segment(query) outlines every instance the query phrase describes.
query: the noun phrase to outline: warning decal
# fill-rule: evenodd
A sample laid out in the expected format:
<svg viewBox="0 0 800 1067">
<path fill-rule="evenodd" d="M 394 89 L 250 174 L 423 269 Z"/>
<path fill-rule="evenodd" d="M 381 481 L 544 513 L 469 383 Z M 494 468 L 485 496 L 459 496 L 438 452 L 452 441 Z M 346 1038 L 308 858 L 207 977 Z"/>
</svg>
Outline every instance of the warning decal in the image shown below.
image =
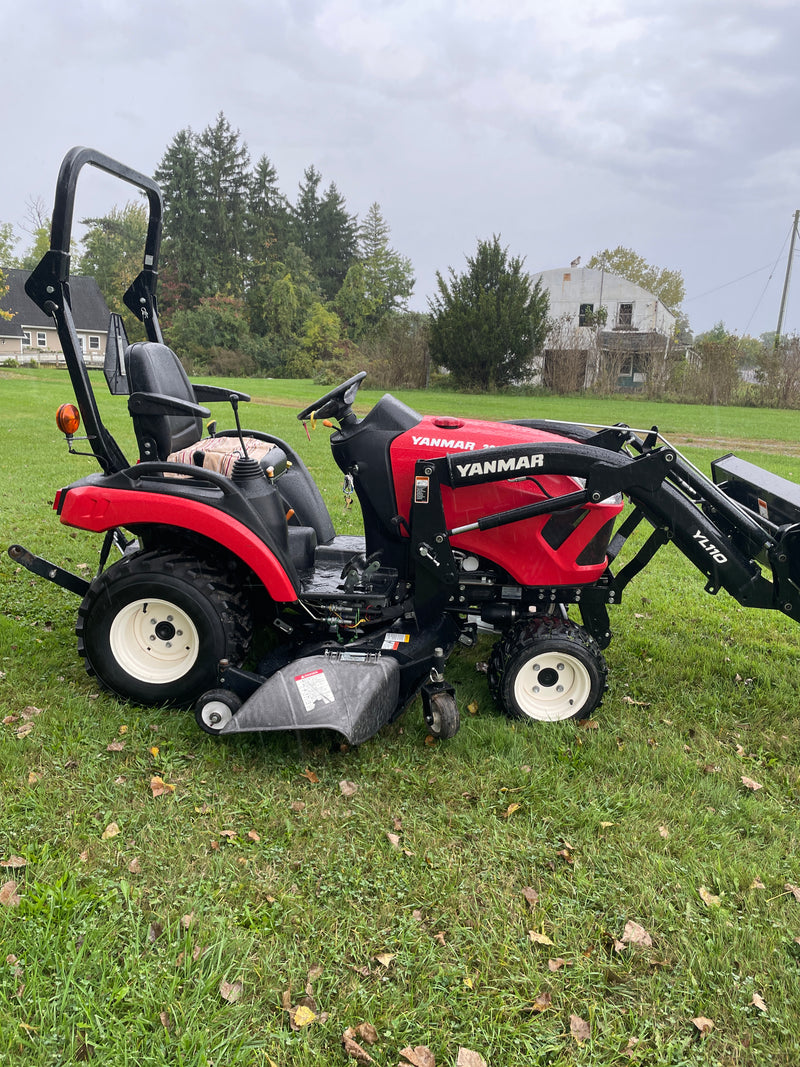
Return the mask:
<svg viewBox="0 0 800 1067">
<path fill-rule="evenodd" d="M 335 698 L 323 669 L 319 669 L 296 676 L 294 680 L 306 711 L 312 711 L 317 703 L 330 704 L 335 702 Z"/>
<path fill-rule="evenodd" d="M 397 650 L 398 646 L 403 643 L 408 643 L 410 640 L 410 635 L 403 633 L 387 633 L 384 637 L 382 646 L 382 650 Z"/>
</svg>

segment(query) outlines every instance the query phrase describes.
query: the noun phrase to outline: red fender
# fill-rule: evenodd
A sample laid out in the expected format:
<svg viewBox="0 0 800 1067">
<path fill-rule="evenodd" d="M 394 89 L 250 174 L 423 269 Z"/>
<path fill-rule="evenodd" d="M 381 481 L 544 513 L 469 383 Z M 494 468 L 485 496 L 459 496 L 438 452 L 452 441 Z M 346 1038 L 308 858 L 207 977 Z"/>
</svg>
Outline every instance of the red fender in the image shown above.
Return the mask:
<svg viewBox="0 0 800 1067">
<path fill-rule="evenodd" d="M 60 491 L 54 503 L 62 524 L 96 532 L 104 532 L 115 527 L 133 528 L 144 523 L 182 528 L 211 538 L 244 562 L 263 583 L 273 600 L 280 602 L 296 602 L 297 590 L 276 556 L 252 531 L 231 516 L 194 501 L 173 496 L 148 495 L 124 489 L 106 489 L 102 486 L 84 485 Z"/>
</svg>

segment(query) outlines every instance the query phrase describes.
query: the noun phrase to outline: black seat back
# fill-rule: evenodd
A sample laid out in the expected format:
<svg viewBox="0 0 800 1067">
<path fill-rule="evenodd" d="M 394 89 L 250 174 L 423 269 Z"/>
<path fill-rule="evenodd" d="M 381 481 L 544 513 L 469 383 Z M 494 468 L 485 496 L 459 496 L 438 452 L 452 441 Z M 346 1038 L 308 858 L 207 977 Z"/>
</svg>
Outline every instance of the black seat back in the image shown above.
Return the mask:
<svg viewBox="0 0 800 1067">
<path fill-rule="evenodd" d="M 157 394 L 196 403 L 195 393 L 187 375 L 175 353 L 166 345 L 150 341 L 130 344 L 124 354 L 130 393 L 142 393 Z M 190 415 L 137 414 L 132 416 L 141 455 L 164 461 L 172 453 L 197 443 L 202 438 L 203 428 L 201 418 Z"/>
</svg>

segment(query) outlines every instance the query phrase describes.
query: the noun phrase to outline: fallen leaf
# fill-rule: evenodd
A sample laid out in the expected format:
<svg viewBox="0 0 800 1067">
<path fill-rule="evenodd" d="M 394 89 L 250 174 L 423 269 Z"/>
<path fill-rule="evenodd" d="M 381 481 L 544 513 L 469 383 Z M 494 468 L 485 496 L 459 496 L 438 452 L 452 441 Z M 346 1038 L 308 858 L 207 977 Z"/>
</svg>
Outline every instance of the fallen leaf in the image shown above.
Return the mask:
<svg viewBox="0 0 800 1067">
<path fill-rule="evenodd" d="M 755 1007 L 760 1011 L 767 1014 L 767 1007 L 762 997 L 758 993 L 754 993 L 751 1000 L 751 1005 Z"/>
<path fill-rule="evenodd" d="M 579 720 L 579 728 L 586 731 L 594 731 L 599 730 L 599 724 L 596 720 L 590 719 Z"/>
<path fill-rule="evenodd" d="M 79 855 L 79 861 L 83 863 L 87 862 L 89 857 L 88 850 L 83 850 Z"/>
<path fill-rule="evenodd" d="M 800 887 L 787 882 L 784 886 L 784 890 L 792 894 L 799 903 L 800 901 Z"/>
<path fill-rule="evenodd" d="M 516 802 L 511 803 L 503 814 L 503 818 L 508 818 L 518 810 L 520 809 L 521 805 Z"/>
<path fill-rule="evenodd" d="M 32 722 L 28 722 L 19 727 L 16 731 L 16 736 L 21 739 L 25 737 L 33 731 L 34 725 Z"/>
<path fill-rule="evenodd" d="M 154 798 L 175 792 L 175 784 L 167 783 L 159 776 L 152 776 L 150 782 L 151 793 Z"/>
<path fill-rule="evenodd" d="M 352 797 L 358 790 L 358 785 L 352 781 L 344 780 L 340 780 L 339 785 L 341 794 L 346 797 Z"/>
<path fill-rule="evenodd" d="M 537 891 L 532 887 L 529 886 L 522 889 L 522 893 L 525 899 L 530 906 L 533 907 L 538 903 L 539 895 Z"/>
<path fill-rule="evenodd" d="M 705 886 L 701 886 L 698 890 L 700 897 L 707 906 L 717 906 L 721 904 L 721 898 L 718 896 L 711 893 Z"/>
<path fill-rule="evenodd" d="M 315 965 L 308 970 L 307 977 L 308 982 L 312 982 L 315 981 L 323 974 L 324 970 L 321 965 Z"/>
<path fill-rule="evenodd" d="M 442 931 L 438 931 L 434 936 L 434 940 L 443 947 L 445 947 L 446 943 L 445 933 Z"/>
<path fill-rule="evenodd" d="M 106 746 L 106 750 L 110 752 L 119 752 L 123 750 L 126 746 L 126 741 L 113 741 Z"/>
<path fill-rule="evenodd" d="M 16 893 L 17 888 L 17 884 L 13 879 L 0 886 L 0 906 L 17 907 L 21 900 L 20 895 Z"/>
<path fill-rule="evenodd" d="M 375 955 L 374 959 L 387 969 L 396 957 L 396 954 L 386 953 Z"/>
<path fill-rule="evenodd" d="M 165 1011 L 159 1012 L 159 1018 L 161 1023 L 165 1030 L 169 1031 L 171 1028 L 171 1024 L 170 1020 L 169 1013 Z"/>
<path fill-rule="evenodd" d="M 435 1067 L 435 1058 L 430 1049 L 426 1046 L 417 1046 L 414 1048 L 406 1047 L 400 1051 L 400 1055 L 404 1057 L 413 1067 Z M 406 1067 L 406 1065 L 401 1066 Z"/>
<path fill-rule="evenodd" d="M 342 1036 L 342 1043 L 346 1054 L 355 1060 L 358 1064 L 371 1064 L 375 1062 L 368 1052 L 350 1036 L 353 1032 L 351 1027 L 347 1029 Z"/>
<path fill-rule="evenodd" d="M 623 934 L 621 939 L 623 943 L 632 944 L 650 948 L 653 944 L 651 936 L 644 927 L 633 921 L 628 921 L 625 926 Z"/>
<path fill-rule="evenodd" d="M 301 776 L 305 777 L 308 781 L 315 784 L 319 782 L 319 778 L 311 769 L 307 768 L 302 772 Z"/>
<path fill-rule="evenodd" d="M 361 1040 L 365 1041 L 371 1045 L 376 1044 L 379 1039 L 378 1031 L 372 1023 L 364 1022 L 356 1026 L 355 1030 Z"/>
<path fill-rule="evenodd" d="M 601 829 L 607 829 L 612 827 L 616 825 L 616 823 L 611 821 L 601 821 L 599 825 Z"/>
<path fill-rule="evenodd" d="M 300 1003 L 290 1010 L 290 1023 L 293 1029 L 298 1030 L 302 1029 L 316 1021 L 318 1017 L 316 1013 L 311 1007 L 304 1003 Z"/>
<path fill-rule="evenodd" d="M 552 994 L 548 991 L 544 991 L 537 996 L 534 1001 L 531 1010 L 537 1012 L 542 1012 L 550 1008 L 552 1004 Z"/>
<path fill-rule="evenodd" d="M 33 706 L 26 706 L 21 713 L 22 718 L 24 721 L 28 721 L 32 718 L 41 714 L 43 710 Z"/>
<path fill-rule="evenodd" d="M 696 1017 L 691 1020 L 694 1025 L 704 1039 L 714 1028 L 714 1023 L 712 1019 L 700 1016 L 701 1017 Z"/>
<path fill-rule="evenodd" d="M 565 862 L 572 864 L 574 862 L 571 854 L 569 850 L 565 848 L 556 852 L 556 855 L 565 860 Z"/>
<path fill-rule="evenodd" d="M 240 997 L 243 990 L 243 985 L 241 981 L 237 981 L 232 983 L 222 980 L 219 986 L 219 991 L 222 998 L 228 1003 L 235 1003 Z"/>
<path fill-rule="evenodd" d="M 261 839 L 259 834 L 254 830 L 250 830 L 247 835 L 248 839 L 254 842 L 259 842 Z"/>
<path fill-rule="evenodd" d="M 41 780 L 41 775 L 35 772 L 31 771 L 29 773 L 27 781 L 29 785 L 33 785 Z"/>
<path fill-rule="evenodd" d="M 412 918 L 420 923 L 424 918 L 423 913 L 420 909 L 414 909 L 412 912 Z"/>
<path fill-rule="evenodd" d="M 386 836 L 389 842 L 393 848 L 398 849 L 400 848 L 400 839 L 399 835 L 391 832 L 387 832 Z"/>
<path fill-rule="evenodd" d="M 191 928 L 195 921 L 196 916 L 194 910 L 188 913 L 183 915 L 181 919 L 181 926 L 184 930 L 188 930 Z"/>
<path fill-rule="evenodd" d="M 128 865 L 128 869 L 130 873 L 137 874 L 141 873 L 141 866 L 140 861 L 138 857 L 134 857 Z"/>
<path fill-rule="evenodd" d="M 158 758 L 160 751 L 159 747 L 154 745 L 150 747 L 149 751 L 153 758 Z"/>
<path fill-rule="evenodd" d="M 27 866 L 27 860 L 20 856 L 12 855 L 6 860 L 0 861 L 0 867 L 13 868 L 19 868 Z"/>
<path fill-rule="evenodd" d="M 570 965 L 569 961 L 559 957 L 560 958 L 553 958 L 548 960 L 548 969 L 554 973 L 561 969 L 562 967 Z"/>
<path fill-rule="evenodd" d="M 663 825 L 659 827 L 659 833 L 661 837 L 665 839 L 669 837 L 669 831 L 666 826 Z"/>
<path fill-rule="evenodd" d="M 630 1058 L 634 1057 L 634 1051 L 641 1040 L 634 1036 L 631 1036 L 628 1041 L 626 1048 L 623 1050 L 623 1054 Z"/>
<path fill-rule="evenodd" d="M 588 1040 L 591 1036 L 590 1024 L 575 1014 L 570 1014 L 570 1032 L 577 1042 L 582 1043 Z"/>
<path fill-rule="evenodd" d="M 161 923 L 157 922 L 152 922 L 148 931 L 148 942 L 154 943 L 163 932 L 163 927 Z"/>
<path fill-rule="evenodd" d="M 535 930 L 529 930 L 528 935 L 531 942 L 546 946 L 552 946 L 553 944 L 552 940 L 546 935 Z"/>
<path fill-rule="evenodd" d="M 237 835 L 237 831 L 233 830 L 224 830 L 220 832 L 220 836 L 226 837 L 230 840 L 236 839 Z"/>
<path fill-rule="evenodd" d="M 101 835 L 101 840 L 107 840 L 117 836 L 120 832 L 120 828 L 116 822 L 110 822 Z"/>
<path fill-rule="evenodd" d="M 472 701 L 467 707 L 468 713 L 471 715 L 477 715 L 479 709 L 477 701 Z"/>
<path fill-rule="evenodd" d="M 749 888 L 752 889 L 765 889 L 766 887 L 760 878 L 761 877 L 756 876 L 751 884 Z"/>
<path fill-rule="evenodd" d="M 649 707 L 651 702 L 638 701 L 634 699 L 628 695 L 624 695 L 622 699 L 625 703 L 638 707 Z"/>
<path fill-rule="evenodd" d="M 743 785 L 747 788 L 753 791 L 759 790 L 762 788 L 761 784 L 746 776 L 742 776 L 741 779 Z"/>
<path fill-rule="evenodd" d="M 487 1061 L 478 1053 L 464 1047 L 460 1047 L 457 1056 L 456 1067 L 488 1067 Z"/>
</svg>

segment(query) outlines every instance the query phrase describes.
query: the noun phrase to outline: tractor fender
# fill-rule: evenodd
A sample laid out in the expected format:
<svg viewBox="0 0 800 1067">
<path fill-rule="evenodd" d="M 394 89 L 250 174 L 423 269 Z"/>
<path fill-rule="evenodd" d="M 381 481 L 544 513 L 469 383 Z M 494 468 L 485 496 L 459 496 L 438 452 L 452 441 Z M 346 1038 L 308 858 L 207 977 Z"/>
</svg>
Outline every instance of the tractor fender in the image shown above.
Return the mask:
<svg viewBox="0 0 800 1067">
<path fill-rule="evenodd" d="M 274 552 L 242 522 L 220 510 L 190 499 L 156 494 L 144 494 L 132 490 L 108 488 L 95 484 L 75 485 L 60 492 L 55 503 L 61 522 L 66 525 L 95 532 L 104 532 L 115 527 L 135 528 L 142 525 L 162 525 L 187 530 L 210 538 L 236 556 L 253 571 L 276 602 L 295 602 L 298 598 L 298 592 L 286 570 Z"/>
</svg>

